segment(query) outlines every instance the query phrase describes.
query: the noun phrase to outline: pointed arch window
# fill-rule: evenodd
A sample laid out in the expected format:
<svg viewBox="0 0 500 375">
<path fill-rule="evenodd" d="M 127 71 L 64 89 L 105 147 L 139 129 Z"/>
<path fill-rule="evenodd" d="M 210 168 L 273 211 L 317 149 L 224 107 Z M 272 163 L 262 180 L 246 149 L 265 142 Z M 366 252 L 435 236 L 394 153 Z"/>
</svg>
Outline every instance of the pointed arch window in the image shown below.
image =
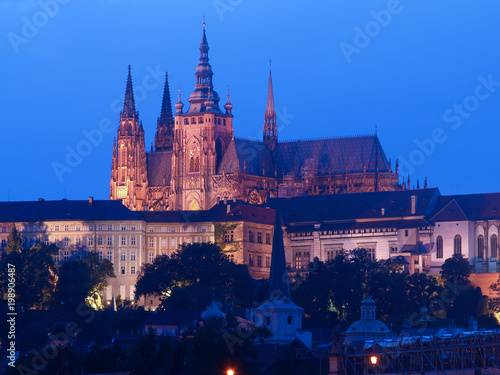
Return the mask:
<svg viewBox="0 0 500 375">
<path fill-rule="evenodd" d="M 442 236 L 438 236 L 436 240 L 436 258 L 443 258 L 443 240 Z"/>
<path fill-rule="evenodd" d="M 478 259 L 483 259 L 484 257 L 484 239 L 483 235 L 479 235 L 477 241 L 478 249 L 477 247 L 478 254 Z"/>
<path fill-rule="evenodd" d="M 460 254 L 461 256 L 462 252 L 461 241 L 461 236 L 457 234 L 454 238 L 454 254 Z"/>
<path fill-rule="evenodd" d="M 498 246 L 498 241 L 496 233 L 491 236 L 491 258 L 495 259 L 497 258 Z"/>
</svg>

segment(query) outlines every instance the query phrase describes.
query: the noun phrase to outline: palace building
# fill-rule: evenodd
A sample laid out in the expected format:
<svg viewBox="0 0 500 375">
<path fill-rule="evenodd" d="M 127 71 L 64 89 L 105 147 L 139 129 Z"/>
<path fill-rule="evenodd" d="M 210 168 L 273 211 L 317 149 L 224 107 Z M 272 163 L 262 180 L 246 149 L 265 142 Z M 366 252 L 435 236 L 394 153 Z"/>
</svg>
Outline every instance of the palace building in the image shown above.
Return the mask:
<svg viewBox="0 0 500 375">
<path fill-rule="evenodd" d="M 270 71 L 262 141 L 253 141 L 235 138 L 233 124 L 233 106 L 228 95 L 226 103 L 221 107 L 219 94 L 214 90 L 213 73 L 208 56 L 209 48 L 204 25 L 200 48 L 200 60 L 195 72 L 196 79 L 195 88 L 188 100 L 189 104 L 186 109 L 180 94 L 173 115 L 167 74 L 160 116 L 158 119 L 154 145 L 150 152 L 146 152 L 143 127 L 135 106 L 131 71 L 129 67 L 124 104 L 120 117 L 118 133 L 113 145 L 112 168 L 110 183 L 110 200 L 121 200 L 128 208 L 139 211 L 194 210 L 207 210 L 223 199 L 235 199 L 254 204 L 262 204 L 270 197 L 284 197 L 344 193 L 401 190 L 398 181 L 398 164 L 393 172 L 377 136 L 370 136 L 291 142 L 279 142 L 277 119 L 274 103 L 272 76 Z"/>
</svg>

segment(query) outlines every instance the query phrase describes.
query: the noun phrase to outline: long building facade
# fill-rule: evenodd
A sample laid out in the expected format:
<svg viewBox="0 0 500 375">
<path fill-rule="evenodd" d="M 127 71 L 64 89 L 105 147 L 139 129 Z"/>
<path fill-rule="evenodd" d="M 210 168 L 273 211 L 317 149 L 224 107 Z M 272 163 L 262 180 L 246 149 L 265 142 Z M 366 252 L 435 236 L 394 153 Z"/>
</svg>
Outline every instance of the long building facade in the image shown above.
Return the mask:
<svg viewBox="0 0 500 375">
<path fill-rule="evenodd" d="M 195 89 L 188 98 L 189 105 L 185 110 L 180 93 L 173 114 L 167 75 L 160 114 L 158 119 L 154 145 L 147 153 L 144 141 L 144 130 L 135 106 L 131 71 L 129 66 L 124 103 L 117 135 L 113 146 L 112 167 L 110 183 L 110 200 L 121 200 L 128 208 L 139 211 L 188 210 L 207 210 L 223 199 L 235 199 L 254 204 L 262 204 L 270 197 L 399 190 L 397 162 L 394 173 L 376 135 L 370 136 L 294 142 L 278 142 L 278 127 L 274 99 L 272 76 L 270 71 L 262 141 L 254 141 L 234 138 L 233 107 L 228 94 L 226 103 L 222 106 L 219 95 L 214 89 L 212 68 L 208 58 L 209 47 L 204 26 L 200 48 L 200 58 L 195 74 L 196 78 Z"/>
<path fill-rule="evenodd" d="M 57 244 L 61 250 L 55 260 L 59 262 L 82 258 L 86 251 L 96 251 L 101 259 L 109 259 L 114 265 L 116 279 L 110 279 L 110 285 L 103 296 L 107 300 L 119 295 L 124 299 L 133 299 L 136 277 L 143 264 L 153 262 L 157 256 L 175 252 L 183 243 L 208 242 L 217 243 L 228 257 L 235 262 L 247 265 L 251 275 L 256 278 L 269 278 L 274 230 L 275 210 L 279 207 L 283 221 L 283 235 L 287 267 L 292 272 L 306 272 L 310 262 L 316 257 L 323 262 L 330 261 L 343 250 L 365 248 L 374 259 L 396 259 L 411 273 L 438 274 L 444 261 L 455 254 L 461 254 L 468 259 L 476 278 L 487 288 L 497 277 L 500 270 L 498 238 L 500 234 L 500 193 L 467 195 L 442 196 L 437 188 L 426 189 L 348 194 L 338 194 L 270 199 L 266 205 L 253 205 L 239 200 L 221 200 L 208 210 L 187 211 L 132 211 L 117 201 L 88 200 L 84 201 L 70 201 L 0 202 L 0 248 L 5 248 L 13 225 L 21 233 L 26 248 L 40 242 Z"/>
</svg>

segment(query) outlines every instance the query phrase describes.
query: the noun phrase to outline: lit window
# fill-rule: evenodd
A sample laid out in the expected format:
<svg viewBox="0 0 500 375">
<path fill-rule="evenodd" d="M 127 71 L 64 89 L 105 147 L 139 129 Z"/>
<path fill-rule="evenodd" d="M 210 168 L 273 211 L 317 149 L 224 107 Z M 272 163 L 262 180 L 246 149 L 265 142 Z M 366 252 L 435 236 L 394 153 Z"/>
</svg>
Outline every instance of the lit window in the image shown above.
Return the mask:
<svg viewBox="0 0 500 375">
<path fill-rule="evenodd" d="M 234 240 L 234 232 L 233 230 L 229 230 L 224 232 L 224 236 L 225 242 L 233 242 Z"/>
</svg>

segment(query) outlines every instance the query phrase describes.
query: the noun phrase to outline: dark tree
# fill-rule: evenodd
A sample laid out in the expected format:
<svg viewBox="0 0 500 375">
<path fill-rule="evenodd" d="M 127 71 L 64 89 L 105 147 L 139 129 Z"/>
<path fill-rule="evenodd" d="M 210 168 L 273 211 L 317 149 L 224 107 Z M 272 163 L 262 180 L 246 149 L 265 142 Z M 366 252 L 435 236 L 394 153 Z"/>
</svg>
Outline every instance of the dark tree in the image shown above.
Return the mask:
<svg viewBox="0 0 500 375">
<path fill-rule="evenodd" d="M 469 279 L 472 269 L 467 259 L 463 258 L 462 254 L 455 254 L 450 258 L 446 259 L 444 263 L 441 268 L 441 274 L 444 280 L 449 282 L 453 284 L 464 285 L 469 285 L 470 282 Z"/>
<path fill-rule="evenodd" d="M 138 276 L 136 284 L 136 298 L 145 295 L 154 295 L 163 297 L 162 305 L 164 309 L 193 308 L 198 305 L 207 305 L 210 301 L 211 291 L 213 287 L 219 300 L 231 295 L 235 297 L 238 307 L 248 307 L 252 301 L 252 295 L 253 283 L 246 266 L 233 263 L 221 250 L 217 245 L 210 243 L 196 243 L 194 244 L 185 244 L 170 257 L 166 256 L 157 257 L 154 262 L 143 266 Z"/>
<path fill-rule="evenodd" d="M 7 292 L 8 282 L 7 265 L 11 264 L 15 266 L 16 296 L 16 304 L 27 309 L 35 308 L 40 309 L 47 308 L 52 298 L 54 292 L 56 268 L 54 260 L 54 255 L 58 253 L 59 249 L 54 245 L 37 244 L 29 249 L 22 246 L 22 241 L 20 235 L 14 226 L 12 231 L 9 236 L 8 244 L 5 250 L 5 254 L 1 257 L 0 264 L 2 272 L 0 272 L 0 292 L 3 296 Z"/>
</svg>

